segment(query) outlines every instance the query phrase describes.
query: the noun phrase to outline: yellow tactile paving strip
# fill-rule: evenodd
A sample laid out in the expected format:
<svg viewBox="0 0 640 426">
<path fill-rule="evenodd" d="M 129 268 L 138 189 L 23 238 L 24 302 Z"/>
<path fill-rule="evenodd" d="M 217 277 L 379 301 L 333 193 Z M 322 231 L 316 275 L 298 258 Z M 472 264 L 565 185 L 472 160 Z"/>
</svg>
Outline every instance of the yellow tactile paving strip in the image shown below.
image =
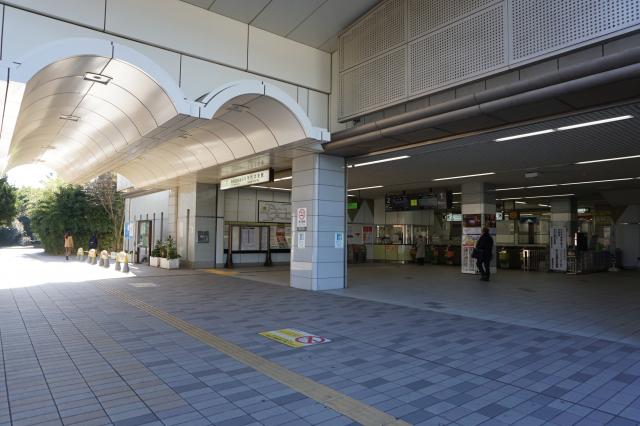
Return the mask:
<svg viewBox="0 0 640 426">
<path fill-rule="evenodd" d="M 155 317 L 227 355 L 316 401 L 353 420 L 366 426 L 383 425 L 409 425 L 409 423 L 395 418 L 384 412 L 341 393 L 327 386 L 323 385 L 257 355 L 170 314 L 120 291 L 97 284 L 103 291 Z"/>
<path fill-rule="evenodd" d="M 238 272 L 218 269 L 202 269 L 202 271 L 213 274 L 217 275 L 226 276 L 234 276 L 238 275 Z"/>
</svg>

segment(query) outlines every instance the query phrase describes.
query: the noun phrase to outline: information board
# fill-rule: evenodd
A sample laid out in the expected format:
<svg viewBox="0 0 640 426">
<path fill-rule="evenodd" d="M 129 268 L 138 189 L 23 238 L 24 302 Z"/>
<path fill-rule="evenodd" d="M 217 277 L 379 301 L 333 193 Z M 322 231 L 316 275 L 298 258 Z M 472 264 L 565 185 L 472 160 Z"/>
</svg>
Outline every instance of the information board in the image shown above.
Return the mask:
<svg viewBox="0 0 640 426">
<path fill-rule="evenodd" d="M 258 222 L 279 223 L 291 223 L 291 202 L 278 202 L 258 200 Z"/>
</svg>

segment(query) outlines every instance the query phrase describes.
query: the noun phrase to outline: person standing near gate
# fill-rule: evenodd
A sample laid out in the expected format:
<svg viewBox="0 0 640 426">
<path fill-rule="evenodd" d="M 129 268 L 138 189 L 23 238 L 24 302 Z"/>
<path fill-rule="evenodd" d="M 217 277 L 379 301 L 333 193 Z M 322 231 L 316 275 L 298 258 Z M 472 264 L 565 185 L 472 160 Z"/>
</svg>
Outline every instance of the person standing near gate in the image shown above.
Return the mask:
<svg viewBox="0 0 640 426">
<path fill-rule="evenodd" d="M 490 235 L 488 227 L 484 227 L 482 230 L 482 234 L 476 244 L 474 252 L 476 260 L 476 264 L 481 275 L 481 280 L 485 281 L 489 281 L 490 277 L 490 264 L 492 259 L 494 239 Z"/>
<path fill-rule="evenodd" d="M 70 232 L 68 231 L 67 231 L 64 236 L 64 245 L 66 260 L 69 260 L 69 257 L 72 253 L 74 245 L 73 238 Z"/>
</svg>

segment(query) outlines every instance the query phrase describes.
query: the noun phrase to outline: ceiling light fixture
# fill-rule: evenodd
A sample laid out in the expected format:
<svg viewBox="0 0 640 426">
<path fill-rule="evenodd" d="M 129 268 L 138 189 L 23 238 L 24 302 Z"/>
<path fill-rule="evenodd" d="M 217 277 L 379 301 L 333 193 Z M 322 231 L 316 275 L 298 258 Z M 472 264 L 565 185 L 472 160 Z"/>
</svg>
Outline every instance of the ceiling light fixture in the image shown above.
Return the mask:
<svg viewBox="0 0 640 426">
<path fill-rule="evenodd" d="M 524 204 L 526 205 L 527 203 L 523 201 L 515 201 L 515 204 Z"/>
<path fill-rule="evenodd" d="M 573 196 L 576 194 L 570 193 L 568 194 L 558 194 L 550 195 L 532 196 L 522 197 L 520 198 L 527 199 L 532 199 L 549 198 L 566 197 Z"/>
<path fill-rule="evenodd" d="M 433 179 L 433 181 L 440 181 L 458 179 L 462 179 L 467 178 L 484 176 L 495 175 L 495 172 L 490 172 L 486 173 L 483 173 L 467 175 L 458 176 L 441 178 Z"/>
<path fill-rule="evenodd" d="M 519 200 L 523 198 L 521 197 L 512 197 L 508 198 L 500 198 L 496 200 L 498 201 L 504 201 Z"/>
<path fill-rule="evenodd" d="M 570 130 L 573 129 L 590 126 L 608 123 L 617 121 L 626 120 L 634 117 L 631 115 L 626 115 L 622 116 L 616 117 L 611 118 L 588 122 L 573 125 L 565 126 L 557 128 L 558 131 Z"/>
<path fill-rule="evenodd" d="M 253 188 L 261 189 L 274 190 L 287 191 L 291 191 L 291 189 L 287 188 L 270 187 L 266 186 L 251 185 L 250 187 Z"/>
<path fill-rule="evenodd" d="M 80 117 L 72 115 L 61 114 L 60 116 L 59 114 L 59 119 L 71 121 L 77 122 L 80 118 Z"/>
<path fill-rule="evenodd" d="M 579 185 L 583 184 L 600 183 L 612 182 L 625 181 L 632 180 L 635 178 L 620 178 L 618 179 L 613 179 L 601 180 L 589 181 L 577 182 L 563 183 L 559 185 L 561 186 Z"/>
<path fill-rule="evenodd" d="M 275 178 L 274 181 L 275 182 L 289 180 L 293 179 L 292 178 L 292 176 L 285 176 L 287 177 Z"/>
<path fill-rule="evenodd" d="M 84 76 L 84 80 L 96 82 L 102 84 L 108 84 L 112 79 L 112 77 L 110 77 L 103 75 L 90 72 L 86 72 Z"/>
<path fill-rule="evenodd" d="M 557 184 L 547 184 L 543 185 L 539 185 L 531 186 L 524 187 L 527 189 L 544 188 L 551 187 L 555 187 L 559 185 Z"/>
<path fill-rule="evenodd" d="M 495 139 L 496 142 L 500 142 L 518 139 L 523 138 L 530 137 L 538 135 L 546 134 L 555 132 L 555 130 L 553 129 L 547 129 L 545 130 L 537 131 L 528 133 L 511 136 Z"/>
<path fill-rule="evenodd" d="M 525 189 L 526 187 L 522 186 L 524 187 L 520 187 L 502 188 L 498 188 L 494 190 L 498 192 L 500 191 L 504 191 L 515 190 Z"/>
<path fill-rule="evenodd" d="M 542 207 L 546 207 L 549 208 L 552 206 L 545 204 L 538 204 L 538 206 Z"/>
<path fill-rule="evenodd" d="M 589 164 L 602 162 L 606 162 L 624 160 L 629 159 L 640 158 L 640 155 L 631 155 L 633 156 L 617 157 L 610 158 L 595 160 L 583 161 L 574 163 L 577 165 Z"/>
<path fill-rule="evenodd" d="M 452 195 L 460 195 L 463 193 L 459 192 L 453 192 Z"/>
<path fill-rule="evenodd" d="M 411 157 L 407 155 L 402 155 L 404 156 L 401 156 L 389 158 L 377 160 L 361 163 L 353 164 L 352 166 L 358 168 L 356 167 L 360 167 L 370 165 L 387 162 L 405 159 Z"/>
<path fill-rule="evenodd" d="M 348 189 L 348 191 L 358 191 L 363 190 L 374 189 L 383 188 L 383 186 L 381 185 L 377 185 L 375 186 L 364 187 L 358 188 Z"/>
</svg>

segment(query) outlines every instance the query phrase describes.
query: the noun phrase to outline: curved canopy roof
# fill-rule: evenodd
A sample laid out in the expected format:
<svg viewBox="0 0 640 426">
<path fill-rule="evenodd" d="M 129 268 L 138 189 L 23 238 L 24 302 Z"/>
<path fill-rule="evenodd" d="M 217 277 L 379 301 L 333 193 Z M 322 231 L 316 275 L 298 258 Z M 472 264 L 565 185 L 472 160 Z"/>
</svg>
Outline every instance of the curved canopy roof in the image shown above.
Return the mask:
<svg viewBox="0 0 640 426">
<path fill-rule="evenodd" d="M 283 92 L 260 81 L 251 80 L 237 82 L 212 91 L 195 102 L 177 99 L 178 87 L 165 87 L 140 68 L 118 57 L 86 54 L 57 60 L 41 68 L 26 81 L 8 152 L 6 169 L 34 162 L 53 168 L 65 181 L 81 183 L 107 171 L 115 171 L 123 175 L 136 187 L 153 185 L 166 180 L 299 142 L 328 139 L 328 133 L 313 127 L 301 108 Z M 11 81 L 9 86 L 21 84 Z"/>
</svg>

